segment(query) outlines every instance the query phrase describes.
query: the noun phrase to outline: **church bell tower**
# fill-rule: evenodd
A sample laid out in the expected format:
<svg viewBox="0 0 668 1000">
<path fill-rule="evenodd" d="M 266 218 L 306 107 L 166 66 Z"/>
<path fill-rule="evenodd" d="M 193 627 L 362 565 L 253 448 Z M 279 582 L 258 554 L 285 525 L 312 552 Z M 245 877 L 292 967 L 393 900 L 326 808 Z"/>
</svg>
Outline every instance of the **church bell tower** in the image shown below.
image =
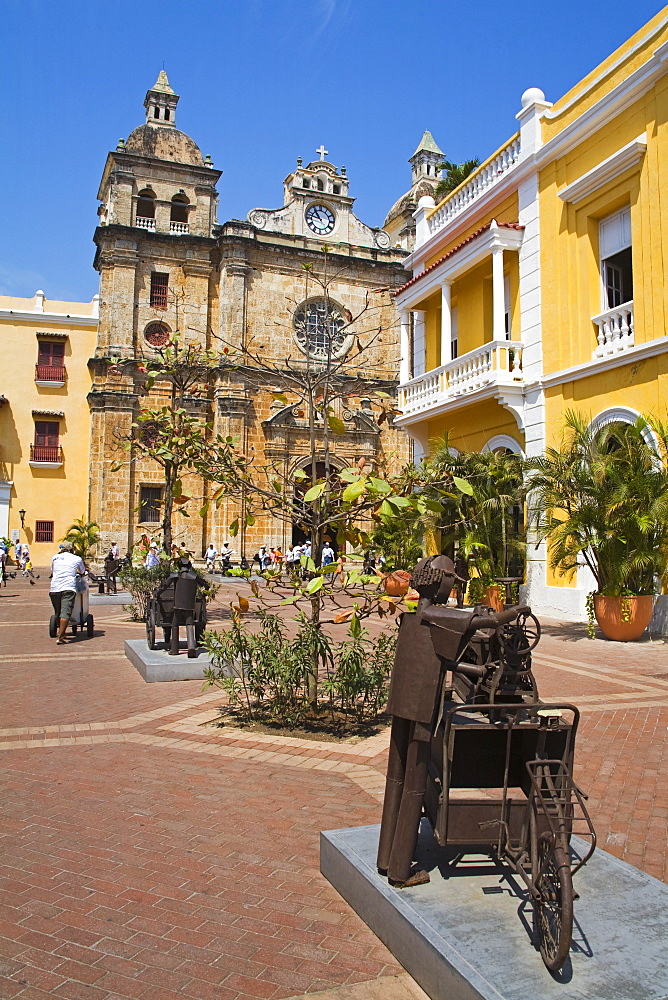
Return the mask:
<svg viewBox="0 0 668 1000">
<path fill-rule="evenodd" d="M 179 330 L 182 340 L 207 345 L 217 309 L 216 283 L 213 279 L 216 244 L 212 229 L 216 223 L 217 182 L 221 175 L 189 136 L 175 127 L 177 97 L 163 69 L 145 97 L 146 120 L 108 154 L 98 194 L 100 222 L 95 232 L 95 267 L 100 273 L 100 316 L 96 354 L 91 363 L 95 380 L 89 398 L 92 418 L 91 518 L 100 523 L 103 547 L 127 527 L 128 543 L 147 527 L 141 523 L 142 490 L 156 480 L 157 469 L 123 468 L 112 475 L 110 470 L 119 453 L 118 437 L 127 434 L 142 402 L 140 372 L 129 366 L 114 370 L 113 357 L 143 360 Z"/>
</svg>

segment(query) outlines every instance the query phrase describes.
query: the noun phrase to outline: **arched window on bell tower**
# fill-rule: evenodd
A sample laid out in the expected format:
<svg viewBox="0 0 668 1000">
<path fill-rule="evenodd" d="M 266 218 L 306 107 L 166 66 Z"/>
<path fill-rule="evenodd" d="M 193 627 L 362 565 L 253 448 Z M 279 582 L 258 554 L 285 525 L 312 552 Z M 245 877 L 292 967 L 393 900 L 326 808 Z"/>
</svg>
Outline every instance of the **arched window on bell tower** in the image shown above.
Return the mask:
<svg viewBox="0 0 668 1000">
<path fill-rule="evenodd" d="M 188 232 L 188 212 L 189 200 L 183 192 L 180 192 L 171 199 L 170 224 L 170 232 L 183 233 Z"/>
<path fill-rule="evenodd" d="M 155 194 L 150 188 L 146 188 L 138 193 L 136 212 L 136 226 L 145 229 L 155 230 Z"/>
</svg>

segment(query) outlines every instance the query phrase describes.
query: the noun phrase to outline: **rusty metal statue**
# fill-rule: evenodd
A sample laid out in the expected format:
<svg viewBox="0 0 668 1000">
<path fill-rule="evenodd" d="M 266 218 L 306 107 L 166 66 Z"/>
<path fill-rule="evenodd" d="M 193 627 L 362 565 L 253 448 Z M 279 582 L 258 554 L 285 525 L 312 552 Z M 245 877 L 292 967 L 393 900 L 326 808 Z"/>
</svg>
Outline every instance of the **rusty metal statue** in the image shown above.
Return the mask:
<svg viewBox="0 0 668 1000">
<path fill-rule="evenodd" d="M 434 651 L 429 629 L 423 626 L 423 615 L 432 604 L 446 604 L 453 586 L 458 579 L 452 560 L 445 556 L 432 556 L 419 561 L 412 575 L 412 585 L 420 595 L 417 612 L 404 614 L 401 620 L 388 702 L 388 710 L 393 718 L 377 864 L 379 871 L 387 876 L 390 883 L 398 887 L 417 885 L 430 880 L 426 872 L 410 871 L 416 845 L 426 785 L 432 733 L 439 702 L 442 673 L 441 661 Z"/>
</svg>

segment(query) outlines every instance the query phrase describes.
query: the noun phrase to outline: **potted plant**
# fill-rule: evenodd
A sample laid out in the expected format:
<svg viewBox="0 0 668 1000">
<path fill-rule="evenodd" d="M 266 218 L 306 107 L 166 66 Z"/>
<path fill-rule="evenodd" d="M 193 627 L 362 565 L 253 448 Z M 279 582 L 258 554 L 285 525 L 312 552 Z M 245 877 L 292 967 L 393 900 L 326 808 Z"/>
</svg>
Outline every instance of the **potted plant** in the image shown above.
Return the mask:
<svg viewBox="0 0 668 1000">
<path fill-rule="evenodd" d="M 533 460 L 528 482 L 530 518 L 537 528 L 538 538 L 549 540 L 551 568 L 567 574 L 583 563 L 590 569 L 598 586 L 588 606 L 605 635 L 614 640 L 638 639 L 650 622 L 657 579 L 664 588 L 668 580 L 668 428 L 655 420 L 641 417 L 633 424 L 614 422 L 592 430 L 583 416 L 571 411 L 566 414 L 565 437 L 560 449 L 548 448 L 544 457 Z"/>
</svg>

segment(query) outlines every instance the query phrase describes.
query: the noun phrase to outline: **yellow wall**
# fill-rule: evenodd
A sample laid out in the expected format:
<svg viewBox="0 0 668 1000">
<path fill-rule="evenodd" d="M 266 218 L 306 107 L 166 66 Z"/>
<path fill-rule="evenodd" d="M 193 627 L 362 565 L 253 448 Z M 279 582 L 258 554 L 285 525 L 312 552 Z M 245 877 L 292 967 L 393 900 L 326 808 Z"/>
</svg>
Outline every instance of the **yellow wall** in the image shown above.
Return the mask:
<svg viewBox="0 0 668 1000">
<path fill-rule="evenodd" d="M 449 445 L 460 451 L 480 451 L 492 437 L 502 434 L 512 436 L 522 448 L 525 440 L 512 414 L 493 400 L 488 400 L 463 407 L 438 418 L 428 421 L 428 433 L 430 441 L 444 437 L 447 431 Z"/>
<path fill-rule="evenodd" d="M 90 415 L 86 396 L 91 384 L 87 363 L 95 351 L 97 322 L 93 303 L 44 301 L 44 313 L 35 313 L 25 320 L 18 318 L 9 311 L 34 313 L 35 299 L 0 297 L 0 341 L 6 363 L 0 383 L 0 394 L 9 400 L 0 408 L 0 479 L 13 481 L 10 498 L 9 531 L 20 528 L 19 508 L 26 509 L 25 530 L 21 531 L 21 542 L 29 542 L 34 566 L 46 566 L 57 549 L 57 543 L 75 517 L 86 516 L 88 507 L 88 476 L 90 441 Z M 56 469 L 30 466 L 30 446 L 34 441 L 34 420 L 57 419 L 33 415 L 34 409 L 60 411 L 66 415 L 60 421 L 60 438 L 64 459 L 63 465 Z M 67 334 L 64 363 L 67 370 L 65 387 L 38 387 L 35 383 L 35 367 L 38 355 L 38 332 Z M 54 520 L 54 544 L 34 542 L 36 520 Z M 67 320 L 69 316 L 89 316 L 91 321 L 82 326 Z"/>
<path fill-rule="evenodd" d="M 598 240 L 598 221 L 623 207 L 630 206 L 632 233 L 635 345 L 667 335 L 668 329 L 668 309 L 665 292 L 664 260 L 668 254 L 668 210 L 663 209 L 668 180 L 668 77 L 664 77 L 653 89 L 604 128 L 591 135 L 575 149 L 549 165 L 540 174 L 541 245 L 544 370 L 546 374 L 590 361 L 596 345 L 597 330 L 591 318 L 603 311 Z M 648 148 L 641 162 L 574 205 L 562 202 L 557 192 L 646 131 Z"/>
</svg>

